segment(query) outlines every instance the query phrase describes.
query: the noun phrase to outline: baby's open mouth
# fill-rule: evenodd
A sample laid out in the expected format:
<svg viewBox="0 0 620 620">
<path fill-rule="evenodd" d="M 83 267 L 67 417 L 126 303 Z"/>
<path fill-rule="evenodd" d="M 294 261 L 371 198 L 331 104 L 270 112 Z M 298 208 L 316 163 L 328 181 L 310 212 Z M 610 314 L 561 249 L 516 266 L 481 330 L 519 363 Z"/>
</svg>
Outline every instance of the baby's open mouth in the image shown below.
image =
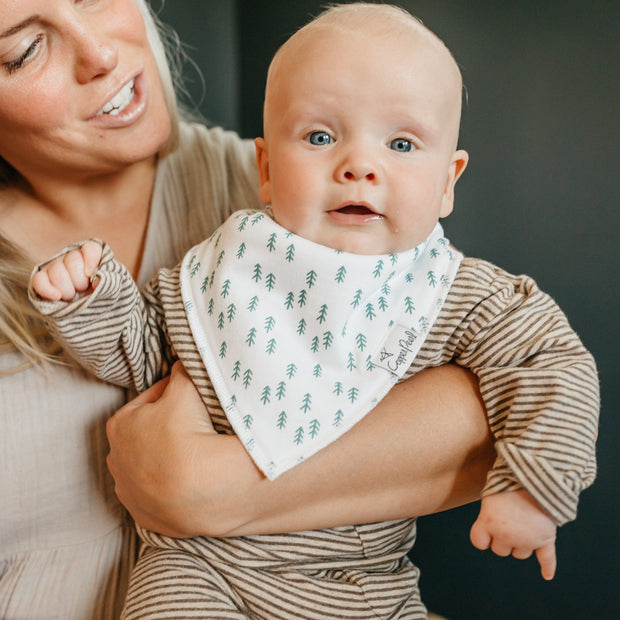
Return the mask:
<svg viewBox="0 0 620 620">
<path fill-rule="evenodd" d="M 372 215 L 376 213 L 369 208 L 363 205 L 351 204 L 353 205 L 347 205 L 335 211 L 348 215 Z"/>
</svg>

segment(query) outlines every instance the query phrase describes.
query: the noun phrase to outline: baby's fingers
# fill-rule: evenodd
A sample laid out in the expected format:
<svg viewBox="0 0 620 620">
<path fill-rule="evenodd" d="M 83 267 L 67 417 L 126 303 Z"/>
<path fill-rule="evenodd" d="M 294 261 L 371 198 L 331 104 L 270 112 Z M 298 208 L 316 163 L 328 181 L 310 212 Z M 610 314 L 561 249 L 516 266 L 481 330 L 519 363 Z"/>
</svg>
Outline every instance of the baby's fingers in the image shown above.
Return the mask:
<svg viewBox="0 0 620 620">
<path fill-rule="evenodd" d="M 540 566 L 543 579 L 548 580 L 552 580 L 555 574 L 557 562 L 555 546 L 555 542 L 551 542 L 537 549 L 536 550 L 536 556 Z"/>
<path fill-rule="evenodd" d="M 60 301 L 62 297 L 62 291 L 50 281 L 49 275 L 46 269 L 41 269 L 32 276 L 32 288 L 39 297 L 48 301 Z"/>
<path fill-rule="evenodd" d="M 84 273 L 87 278 L 90 279 L 96 271 L 99 266 L 102 256 L 103 249 L 100 243 L 93 241 L 88 241 L 81 246 L 80 251 L 82 256 L 84 268 Z"/>
<path fill-rule="evenodd" d="M 491 536 L 487 528 L 482 524 L 480 519 L 477 519 L 472 526 L 470 532 L 470 540 L 474 547 L 480 550 L 485 550 L 489 548 L 491 544 Z"/>
</svg>

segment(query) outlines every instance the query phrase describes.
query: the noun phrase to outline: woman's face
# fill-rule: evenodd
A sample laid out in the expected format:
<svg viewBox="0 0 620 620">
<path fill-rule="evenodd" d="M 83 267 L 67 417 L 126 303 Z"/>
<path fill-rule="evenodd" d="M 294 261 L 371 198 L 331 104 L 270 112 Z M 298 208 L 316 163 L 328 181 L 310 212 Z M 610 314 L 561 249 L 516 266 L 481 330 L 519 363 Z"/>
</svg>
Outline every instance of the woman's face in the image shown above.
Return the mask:
<svg viewBox="0 0 620 620">
<path fill-rule="evenodd" d="M 80 178 L 115 171 L 153 156 L 165 142 L 169 134 L 170 124 L 157 67 L 147 40 L 143 19 L 134 0 L 0 0 L 0 155 L 32 182 L 49 177 Z"/>
</svg>

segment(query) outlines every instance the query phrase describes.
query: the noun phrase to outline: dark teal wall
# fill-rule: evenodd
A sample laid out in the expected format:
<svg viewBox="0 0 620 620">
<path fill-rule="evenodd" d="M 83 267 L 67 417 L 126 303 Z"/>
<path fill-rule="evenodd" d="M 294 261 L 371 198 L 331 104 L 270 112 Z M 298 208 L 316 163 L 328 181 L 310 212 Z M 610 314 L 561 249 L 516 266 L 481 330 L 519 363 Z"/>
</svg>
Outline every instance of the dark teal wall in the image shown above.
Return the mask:
<svg viewBox="0 0 620 620">
<path fill-rule="evenodd" d="M 503 560 L 471 548 L 467 535 L 477 507 L 471 506 L 419 521 L 420 536 L 412 557 L 422 568 L 422 592 L 429 607 L 456 620 L 565 620 L 614 619 L 620 617 L 620 548 L 617 444 L 620 439 L 620 383 L 618 377 L 619 241 L 618 161 L 620 89 L 618 77 L 620 18 L 619 2 L 597 0 L 586 2 L 546 0 L 414 0 L 400 2 L 446 40 L 461 65 L 469 95 L 460 142 L 471 154 L 470 166 L 457 187 L 456 210 L 444 223 L 451 239 L 467 253 L 491 259 L 511 271 L 530 273 L 556 298 L 599 363 L 603 403 L 599 455 L 599 477 L 594 486 L 583 494 L 577 522 L 561 528 L 558 540 L 559 568 L 553 583 L 543 583 L 534 561 Z M 277 46 L 324 3 L 316 1 L 274 0 L 168 0 L 162 13 L 196 49 L 189 51 L 206 73 L 206 98 L 201 109 L 209 119 L 236 129 L 249 138 L 260 132 L 261 104 L 266 66 Z"/>
</svg>

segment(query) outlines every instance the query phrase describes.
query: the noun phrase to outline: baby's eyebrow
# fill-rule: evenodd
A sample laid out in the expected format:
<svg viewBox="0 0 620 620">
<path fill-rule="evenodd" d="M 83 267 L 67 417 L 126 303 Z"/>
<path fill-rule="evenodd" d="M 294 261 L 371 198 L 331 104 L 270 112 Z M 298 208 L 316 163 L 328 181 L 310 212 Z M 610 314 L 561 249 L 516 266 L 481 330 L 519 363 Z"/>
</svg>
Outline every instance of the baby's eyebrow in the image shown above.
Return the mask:
<svg viewBox="0 0 620 620">
<path fill-rule="evenodd" d="M 11 27 L 6 30 L 0 34 L 0 39 L 9 37 L 23 29 L 39 18 L 37 14 L 26 19 L 18 24 Z"/>
</svg>

